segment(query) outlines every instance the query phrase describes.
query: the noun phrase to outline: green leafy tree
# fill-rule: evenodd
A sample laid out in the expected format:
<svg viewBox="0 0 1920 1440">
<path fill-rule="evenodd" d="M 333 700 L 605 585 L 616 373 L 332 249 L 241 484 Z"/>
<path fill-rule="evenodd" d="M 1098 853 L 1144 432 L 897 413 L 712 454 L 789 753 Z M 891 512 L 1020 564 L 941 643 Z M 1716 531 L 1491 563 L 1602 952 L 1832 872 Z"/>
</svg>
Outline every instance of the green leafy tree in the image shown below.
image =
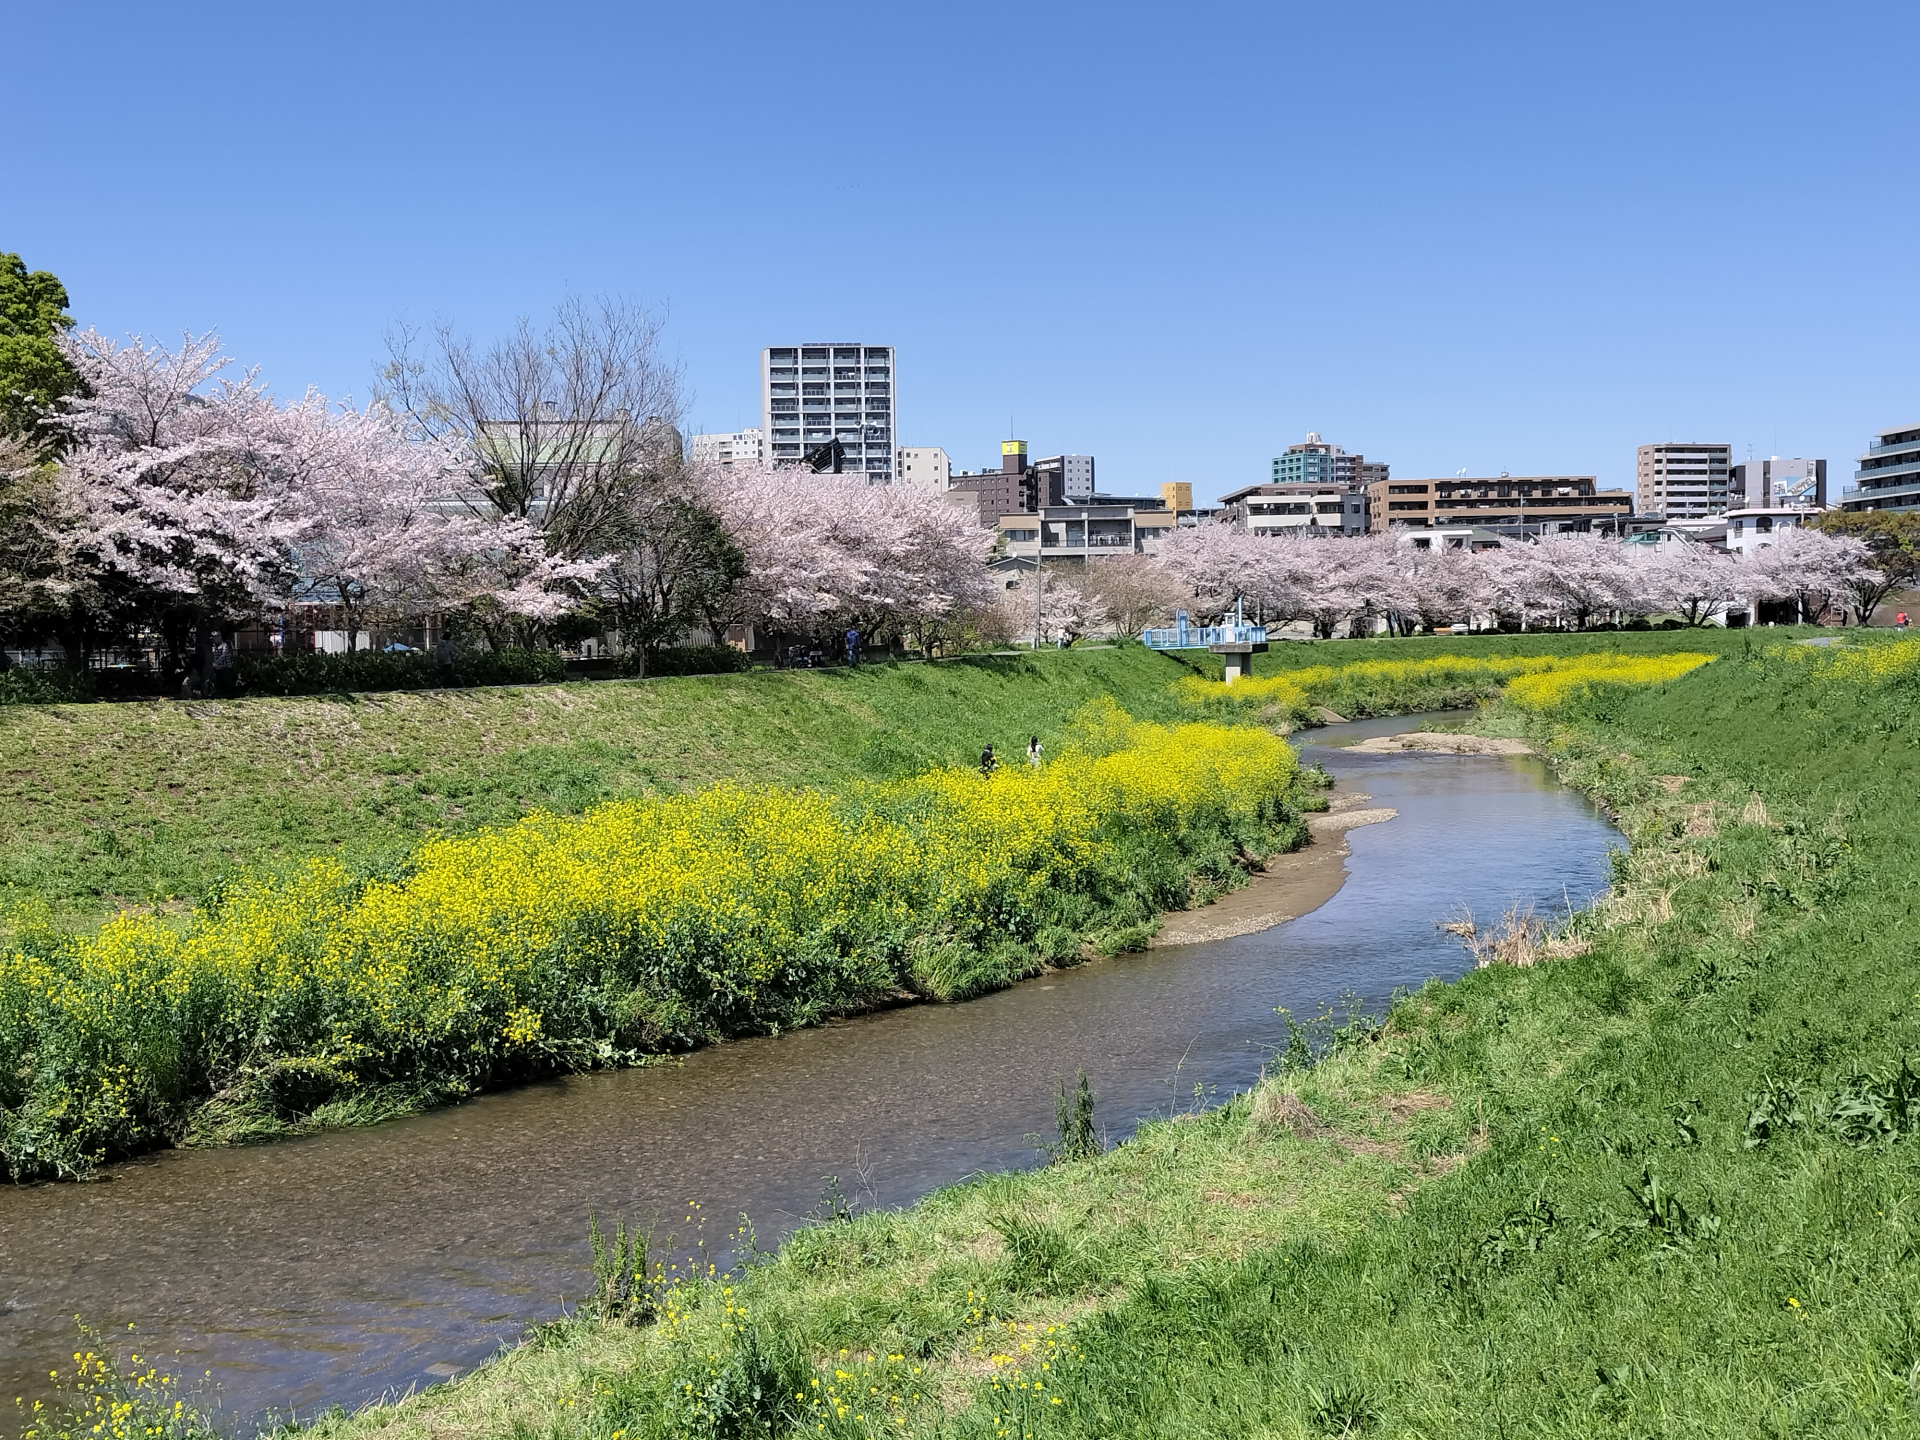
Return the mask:
<svg viewBox="0 0 1920 1440">
<path fill-rule="evenodd" d="M 58 436 L 48 422 L 59 401 L 79 388 L 79 379 L 57 345 L 57 337 L 75 323 L 66 310 L 70 302 L 66 289 L 54 275 L 45 271 L 28 272 L 20 255 L 0 251 L 0 434 L 21 437 L 43 451 L 56 445 Z"/>
<path fill-rule="evenodd" d="M 1868 546 L 1872 569 L 1861 573 L 1849 586 L 1849 595 L 1859 624 L 1868 625 L 1876 608 L 1892 594 L 1920 586 L 1920 513 L 1884 511 L 1831 511 L 1819 517 L 1817 527 L 1826 533 L 1860 540 Z"/>
</svg>

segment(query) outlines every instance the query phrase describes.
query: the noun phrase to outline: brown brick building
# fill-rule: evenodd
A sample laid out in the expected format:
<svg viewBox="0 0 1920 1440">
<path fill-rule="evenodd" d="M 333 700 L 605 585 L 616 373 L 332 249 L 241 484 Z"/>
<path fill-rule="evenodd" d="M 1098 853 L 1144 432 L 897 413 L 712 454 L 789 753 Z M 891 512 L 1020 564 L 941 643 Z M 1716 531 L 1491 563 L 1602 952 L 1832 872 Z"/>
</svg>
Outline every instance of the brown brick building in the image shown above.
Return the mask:
<svg viewBox="0 0 1920 1440">
<path fill-rule="evenodd" d="M 1624 490 L 1598 490 L 1594 476 L 1503 476 L 1485 478 L 1385 479 L 1367 485 L 1369 531 L 1379 534 L 1397 528 L 1470 525 L 1492 528 L 1551 525 L 1566 529 L 1565 522 L 1578 522 L 1577 529 L 1595 520 L 1633 515 L 1634 494 Z"/>
</svg>

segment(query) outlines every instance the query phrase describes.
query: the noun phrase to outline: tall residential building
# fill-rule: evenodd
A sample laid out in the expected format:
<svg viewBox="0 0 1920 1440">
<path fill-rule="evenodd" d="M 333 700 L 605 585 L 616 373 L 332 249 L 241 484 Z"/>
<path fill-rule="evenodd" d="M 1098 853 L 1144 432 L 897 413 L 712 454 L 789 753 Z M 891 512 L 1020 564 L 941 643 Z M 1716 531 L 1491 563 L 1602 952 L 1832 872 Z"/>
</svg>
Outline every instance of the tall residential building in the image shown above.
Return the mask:
<svg viewBox="0 0 1920 1440">
<path fill-rule="evenodd" d="M 841 444 L 846 472 L 864 472 L 870 483 L 890 483 L 894 472 L 895 391 L 894 354 L 892 347 L 837 342 L 766 348 L 762 360 L 762 409 L 769 456 L 776 464 L 799 464 L 835 440 Z"/>
<path fill-rule="evenodd" d="M 1764 460 L 1751 460 L 1732 467 L 1729 474 L 1728 511 L 1784 508 L 1825 509 L 1827 462 L 1822 459 L 1784 458 L 1775 456 Z"/>
<path fill-rule="evenodd" d="M 1638 513 L 1663 516 L 1669 520 L 1695 518 L 1724 514 L 1729 507 L 1731 444 L 1667 442 L 1638 446 L 1635 496 Z"/>
<path fill-rule="evenodd" d="M 1908 425 L 1879 431 L 1866 453 L 1859 458 L 1854 488 L 1845 492 L 1840 499 L 1841 508 L 1851 511 L 1882 510 L 1905 511 L 1920 508 L 1920 426 Z"/>
<path fill-rule="evenodd" d="M 764 433 L 760 428 L 751 428 L 736 432 L 694 434 L 689 441 L 690 457 L 694 462 L 711 461 L 724 466 L 740 462 L 756 462 L 765 458 Z"/>
<path fill-rule="evenodd" d="M 1273 459 L 1270 483 L 1283 484 L 1335 485 L 1352 490 L 1389 478 L 1389 466 L 1383 462 L 1367 463 L 1363 455 L 1346 453 L 1341 447 L 1323 441 L 1318 432 L 1309 432 L 1306 441 L 1289 446 L 1284 454 Z"/>
<path fill-rule="evenodd" d="M 950 459 L 944 449 L 939 447 L 898 447 L 895 451 L 895 465 L 894 478 L 896 483 L 916 485 L 939 492 L 944 492 L 950 488 L 952 472 Z"/>
</svg>

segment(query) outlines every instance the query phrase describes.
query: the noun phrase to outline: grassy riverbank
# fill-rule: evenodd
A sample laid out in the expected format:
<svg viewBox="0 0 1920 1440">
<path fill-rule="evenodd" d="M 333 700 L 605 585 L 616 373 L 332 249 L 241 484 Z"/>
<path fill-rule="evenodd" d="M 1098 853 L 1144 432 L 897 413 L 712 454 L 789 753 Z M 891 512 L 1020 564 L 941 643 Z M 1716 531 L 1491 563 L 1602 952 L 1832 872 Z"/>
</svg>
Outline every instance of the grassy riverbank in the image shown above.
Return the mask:
<svg viewBox="0 0 1920 1440">
<path fill-rule="evenodd" d="M 1913 1434 L 1920 1386 L 1920 1217 L 1919 1084 L 1903 1066 L 1920 1042 L 1910 877 L 1920 868 L 1920 643 L 1835 656 L 1774 644 L 1739 650 L 1662 687 L 1589 692 L 1544 715 L 1497 706 L 1475 723 L 1532 737 L 1574 783 L 1607 805 L 1635 841 L 1609 899 L 1548 944 L 1524 933 L 1503 962 L 1405 999 L 1382 1025 L 1347 1027 L 1323 1058 L 1213 1112 L 1156 1124 L 1110 1154 L 945 1190 L 909 1211 L 824 1223 L 730 1281 L 667 1291 L 651 1324 L 580 1317 L 456 1386 L 315 1427 L 338 1440 L 468 1433 L 604 1440 L 697 1434 L 1194 1435 Z"/>
<path fill-rule="evenodd" d="M 594 803 L 690 791 L 721 780 L 774 785 L 829 785 L 856 779 L 894 780 L 940 764 L 972 765 L 989 742 L 1014 759 L 1034 732 L 1054 751 L 1072 716 L 1089 700 L 1108 695 L 1139 720 L 1184 719 L 1167 685 L 1183 671 L 1174 660 L 1133 647 L 844 670 L 776 672 L 601 683 L 218 702 L 0 706 L 0 907 L 45 907 L 62 926 L 89 926 L 124 906 L 189 906 L 225 875 L 329 854 L 350 863 L 404 855 L 431 833 L 467 833 L 539 811 L 575 815 Z"/>
<path fill-rule="evenodd" d="M 535 815 L 513 826 L 429 842 L 399 864 L 355 869 L 328 858 L 232 882 L 184 920 L 126 914 L 88 936 L 24 928 L 0 955 L 0 1161 L 15 1179 L 84 1175 L 98 1162 L 169 1144 L 231 1142 L 382 1119 L 542 1074 L 630 1063 L 734 1035 L 771 1034 L 877 1004 L 970 998 L 1053 966 L 1145 945 L 1160 913 L 1243 883 L 1244 867 L 1305 842 L 1304 805 L 1318 802 L 1285 743 L 1261 729 L 1204 724 L 1162 726 L 1132 720 L 1108 698 L 1083 707 L 1061 754 L 1041 767 L 1017 763 L 990 775 L 954 766 L 826 791 L 723 784 L 689 795 L 602 803 L 578 817 Z"/>
</svg>

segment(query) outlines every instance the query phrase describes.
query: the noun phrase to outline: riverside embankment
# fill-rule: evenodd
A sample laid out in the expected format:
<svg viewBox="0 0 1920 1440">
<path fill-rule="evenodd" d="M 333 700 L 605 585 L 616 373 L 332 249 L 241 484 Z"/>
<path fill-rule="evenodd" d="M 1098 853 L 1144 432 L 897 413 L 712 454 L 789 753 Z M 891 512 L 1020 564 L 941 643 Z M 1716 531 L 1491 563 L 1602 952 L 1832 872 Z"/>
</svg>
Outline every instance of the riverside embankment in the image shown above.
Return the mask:
<svg viewBox="0 0 1920 1440">
<path fill-rule="evenodd" d="M 782 1036 L 723 1044 L 664 1068 L 571 1077 L 379 1127 L 254 1148 L 174 1152 L 111 1168 L 109 1184 L 0 1190 L 0 1266 L 11 1278 L 7 1383 L 29 1386 L 68 1354 L 74 1313 L 117 1327 L 135 1321 L 144 1352 L 179 1356 L 178 1369 L 220 1376 L 227 1405 L 241 1413 L 348 1403 L 464 1370 L 586 1290 L 584 1227 L 587 1210 L 658 1222 L 686 1245 L 690 1198 L 719 1242 L 745 1212 L 765 1245 L 818 1205 L 827 1175 L 861 1205 L 897 1205 L 970 1174 L 1033 1163 L 1032 1133 L 1052 1131 L 1051 1091 L 1084 1067 L 1099 1094 L 1099 1123 L 1118 1141 L 1142 1118 L 1214 1104 L 1252 1083 L 1285 1036 L 1275 1006 L 1309 1017 L 1350 993 L 1377 1010 L 1396 989 L 1460 971 L 1462 952 L 1433 925 L 1467 906 L 1484 915 L 1518 901 L 1554 911 L 1603 885 L 1614 832 L 1535 759 L 1359 754 L 1334 746 L 1426 722 L 1412 718 L 1331 728 L 1295 737 L 1337 777 L 1336 799 L 1358 793 L 1396 818 L 1349 832 L 1344 888 L 1290 924 L 1211 943 L 1175 946 L 1062 971 L 962 1005 L 894 1010 Z"/>
</svg>

